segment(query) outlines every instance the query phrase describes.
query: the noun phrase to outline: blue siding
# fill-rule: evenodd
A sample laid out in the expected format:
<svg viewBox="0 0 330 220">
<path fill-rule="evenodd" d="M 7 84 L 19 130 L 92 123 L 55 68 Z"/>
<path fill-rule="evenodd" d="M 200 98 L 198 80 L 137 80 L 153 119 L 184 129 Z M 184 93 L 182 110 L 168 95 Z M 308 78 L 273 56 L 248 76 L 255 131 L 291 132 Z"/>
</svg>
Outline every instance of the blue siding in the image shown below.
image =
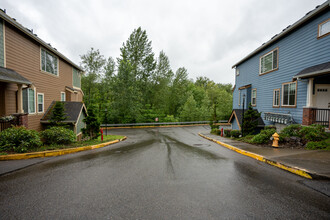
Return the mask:
<svg viewBox="0 0 330 220">
<path fill-rule="evenodd" d="M 238 105 L 238 88 L 248 84 L 252 84 L 251 89 L 257 88 L 257 108 L 259 112 L 291 113 L 294 119 L 297 123 L 302 123 L 302 117 L 303 107 L 306 106 L 307 90 L 308 80 L 299 80 L 297 88 L 297 108 L 273 108 L 272 106 L 274 89 L 280 89 L 280 97 L 282 103 L 282 83 L 288 82 L 292 82 L 292 77 L 305 68 L 330 61 L 330 35 L 317 40 L 318 29 L 318 25 L 330 17 L 330 12 L 328 11 L 282 39 L 274 43 L 238 66 L 240 73 L 235 80 L 236 87 L 233 94 L 233 109 L 242 107 Z M 259 58 L 264 54 L 276 48 L 278 48 L 279 68 L 278 70 L 264 75 L 259 76 Z M 241 95 L 247 91 L 241 90 Z M 265 120 L 266 125 L 271 123 Z"/>
<path fill-rule="evenodd" d="M 234 117 L 232 120 L 232 130 L 240 130 L 240 129 L 237 122 L 236 118 Z"/>
</svg>

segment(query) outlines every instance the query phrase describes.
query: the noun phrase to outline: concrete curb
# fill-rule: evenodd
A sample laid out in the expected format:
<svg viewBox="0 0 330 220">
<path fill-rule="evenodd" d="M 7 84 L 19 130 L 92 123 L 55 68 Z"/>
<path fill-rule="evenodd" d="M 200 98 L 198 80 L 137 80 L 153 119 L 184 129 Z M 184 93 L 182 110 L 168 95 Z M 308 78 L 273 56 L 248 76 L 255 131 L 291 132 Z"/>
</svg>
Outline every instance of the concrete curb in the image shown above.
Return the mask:
<svg viewBox="0 0 330 220">
<path fill-rule="evenodd" d="M 241 154 L 252 158 L 268 164 L 279 168 L 295 174 L 303 177 L 309 179 L 323 179 L 325 178 L 321 176 L 314 173 L 312 173 L 304 169 L 297 167 L 291 167 L 291 166 L 268 159 L 263 156 L 247 151 L 241 149 L 230 145 L 211 138 L 199 133 L 199 137 L 200 136 L 206 139 L 214 142 L 236 152 Z"/>
<path fill-rule="evenodd" d="M 38 152 L 27 153 L 19 154 L 4 155 L 0 155 L 0 161 L 11 160 L 17 160 L 34 158 L 47 157 L 59 156 L 62 155 L 74 153 L 82 151 L 90 150 L 100 148 L 117 143 L 126 139 L 127 139 L 126 135 L 124 138 L 100 144 L 75 148 L 70 148 L 57 150 L 53 150 Z"/>
<path fill-rule="evenodd" d="M 118 129 L 122 129 L 126 128 L 130 129 L 143 128 L 156 128 L 163 127 L 161 128 L 172 127 L 182 127 L 197 126 L 204 125 L 202 126 L 208 125 L 210 124 L 193 124 L 191 125 L 169 125 L 153 126 L 136 126 L 120 127 L 102 127 L 102 128 L 107 130 Z"/>
</svg>

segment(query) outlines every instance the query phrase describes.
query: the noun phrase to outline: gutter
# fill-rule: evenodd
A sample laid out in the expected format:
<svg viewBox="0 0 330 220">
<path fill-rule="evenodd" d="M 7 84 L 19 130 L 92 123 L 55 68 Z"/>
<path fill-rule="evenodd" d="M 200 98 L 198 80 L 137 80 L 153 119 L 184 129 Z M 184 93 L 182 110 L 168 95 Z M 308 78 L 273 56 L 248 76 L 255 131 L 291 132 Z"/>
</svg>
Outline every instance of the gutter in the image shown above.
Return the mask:
<svg viewBox="0 0 330 220">
<path fill-rule="evenodd" d="M 313 76 L 322 75 L 326 74 L 330 72 L 330 69 L 324 69 L 326 70 L 317 71 L 309 73 L 299 75 L 293 76 L 293 79 L 308 78 Z"/>
</svg>

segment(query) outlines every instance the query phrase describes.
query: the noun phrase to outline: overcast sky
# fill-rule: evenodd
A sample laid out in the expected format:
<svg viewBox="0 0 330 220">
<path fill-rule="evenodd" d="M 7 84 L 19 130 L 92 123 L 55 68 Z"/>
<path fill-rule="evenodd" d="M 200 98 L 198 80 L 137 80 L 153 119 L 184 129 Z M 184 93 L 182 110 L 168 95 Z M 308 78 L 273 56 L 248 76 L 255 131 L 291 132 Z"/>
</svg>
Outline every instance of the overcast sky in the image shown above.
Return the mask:
<svg viewBox="0 0 330 220">
<path fill-rule="evenodd" d="M 99 49 L 103 56 L 117 58 L 120 53 L 120 47 L 128 38 L 132 31 L 140 26 L 146 30 L 156 57 L 162 49 L 168 56 L 174 72 L 180 67 L 188 68 L 189 77 L 194 79 L 198 76 L 205 76 L 219 83 L 234 83 L 234 70 L 230 67 L 243 58 L 263 43 L 289 25 L 295 22 L 317 6 L 325 2 L 325 0 L 193 0 L 58 0 L 1 0 L 0 7 L 7 10 L 7 14 L 26 27 L 33 30 L 39 37 L 56 48 L 75 63 L 80 65 L 80 55 L 84 54 L 92 47 Z"/>
</svg>

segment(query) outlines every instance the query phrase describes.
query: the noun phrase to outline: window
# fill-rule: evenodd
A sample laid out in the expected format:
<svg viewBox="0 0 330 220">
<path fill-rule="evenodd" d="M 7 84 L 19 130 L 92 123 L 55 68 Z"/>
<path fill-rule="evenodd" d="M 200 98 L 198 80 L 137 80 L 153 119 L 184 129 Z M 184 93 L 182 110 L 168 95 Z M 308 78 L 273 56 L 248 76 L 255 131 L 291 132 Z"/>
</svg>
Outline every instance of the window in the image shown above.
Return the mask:
<svg viewBox="0 0 330 220">
<path fill-rule="evenodd" d="M 240 75 L 239 74 L 239 68 L 236 68 L 236 76 Z"/>
<path fill-rule="evenodd" d="M 276 49 L 260 57 L 260 74 L 264 74 L 272 71 L 278 69 L 278 49 Z"/>
<path fill-rule="evenodd" d="M 238 104 L 240 107 L 241 103 L 241 91 L 239 89 L 239 95 Z"/>
<path fill-rule="evenodd" d="M 252 89 L 251 104 L 252 106 L 256 106 L 256 99 L 257 93 L 257 89 Z"/>
<path fill-rule="evenodd" d="M 327 20 L 318 25 L 318 37 L 323 37 L 330 34 L 330 19 Z"/>
<path fill-rule="evenodd" d="M 44 49 L 41 49 L 41 69 L 44 71 L 52 74 L 58 76 L 58 61 L 57 57 L 50 53 Z"/>
<path fill-rule="evenodd" d="M 285 107 L 295 107 L 296 105 L 296 95 L 297 83 L 295 82 L 289 82 L 291 83 L 286 83 L 282 84 L 282 106 Z"/>
<path fill-rule="evenodd" d="M 61 92 L 61 101 L 66 101 L 66 97 L 65 92 Z"/>
<path fill-rule="evenodd" d="M 30 88 L 26 88 L 22 90 L 23 96 L 23 107 L 24 113 L 35 113 L 35 93 L 34 89 Z"/>
<path fill-rule="evenodd" d="M 73 69 L 73 87 L 81 88 L 81 75 L 79 71 L 80 70 L 78 70 L 74 68 Z"/>
<path fill-rule="evenodd" d="M 40 113 L 44 112 L 44 95 L 43 93 L 39 93 L 37 94 L 38 102 L 38 113 Z"/>
<path fill-rule="evenodd" d="M 273 107 L 279 107 L 280 105 L 280 89 L 277 89 L 273 90 Z"/>
</svg>

